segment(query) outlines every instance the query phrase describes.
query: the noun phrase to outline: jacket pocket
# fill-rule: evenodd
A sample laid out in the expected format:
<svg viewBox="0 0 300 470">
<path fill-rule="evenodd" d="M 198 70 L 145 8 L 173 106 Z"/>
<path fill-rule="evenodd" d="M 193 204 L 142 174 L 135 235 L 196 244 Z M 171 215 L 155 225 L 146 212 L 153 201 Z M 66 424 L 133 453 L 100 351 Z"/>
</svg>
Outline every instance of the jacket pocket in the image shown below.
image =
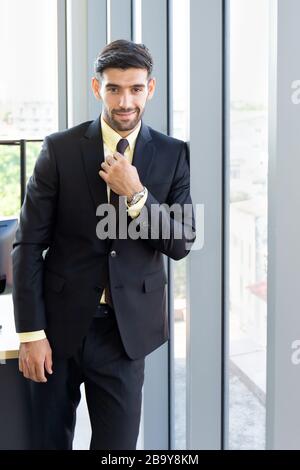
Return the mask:
<svg viewBox="0 0 300 470">
<path fill-rule="evenodd" d="M 164 287 L 167 282 L 167 280 L 166 275 L 164 270 L 163 270 L 150 274 L 145 278 L 144 283 L 144 291 L 147 292 L 151 292 L 155 290 L 164 288 Z"/>
<path fill-rule="evenodd" d="M 47 271 L 45 273 L 45 282 L 44 284 L 46 289 L 49 289 L 54 291 L 58 293 L 62 291 L 64 287 L 66 280 L 53 272 Z"/>
</svg>

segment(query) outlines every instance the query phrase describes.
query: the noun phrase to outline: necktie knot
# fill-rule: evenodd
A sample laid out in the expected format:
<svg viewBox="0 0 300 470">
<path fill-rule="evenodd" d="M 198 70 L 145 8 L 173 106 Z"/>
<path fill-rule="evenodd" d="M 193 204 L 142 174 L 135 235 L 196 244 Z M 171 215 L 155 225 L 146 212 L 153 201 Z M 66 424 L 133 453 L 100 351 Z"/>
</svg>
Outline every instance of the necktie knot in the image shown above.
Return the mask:
<svg viewBox="0 0 300 470">
<path fill-rule="evenodd" d="M 126 149 L 129 145 L 129 143 L 127 139 L 122 139 L 124 138 L 120 139 L 118 143 L 116 148 L 117 152 L 122 153 L 120 154 L 124 155 Z"/>
</svg>

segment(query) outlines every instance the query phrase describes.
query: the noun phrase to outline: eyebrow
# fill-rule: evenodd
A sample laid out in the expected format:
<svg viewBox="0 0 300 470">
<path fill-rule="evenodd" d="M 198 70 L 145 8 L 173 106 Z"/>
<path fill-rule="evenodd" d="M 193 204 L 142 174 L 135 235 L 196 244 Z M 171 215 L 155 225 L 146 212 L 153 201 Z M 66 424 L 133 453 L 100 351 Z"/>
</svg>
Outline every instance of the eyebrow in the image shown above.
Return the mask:
<svg viewBox="0 0 300 470">
<path fill-rule="evenodd" d="M 107 83 L 109 84 L 106 84 L 106 88 L 112 87 L 121 88 L 123 88 L 119 86 L 119 85 L 111 83 Z M 143 84 L 133 84 L 135 85 L 131 85 L 131 87 L 136 87 L 145 88 L 145 85 Z"/>
</svg>

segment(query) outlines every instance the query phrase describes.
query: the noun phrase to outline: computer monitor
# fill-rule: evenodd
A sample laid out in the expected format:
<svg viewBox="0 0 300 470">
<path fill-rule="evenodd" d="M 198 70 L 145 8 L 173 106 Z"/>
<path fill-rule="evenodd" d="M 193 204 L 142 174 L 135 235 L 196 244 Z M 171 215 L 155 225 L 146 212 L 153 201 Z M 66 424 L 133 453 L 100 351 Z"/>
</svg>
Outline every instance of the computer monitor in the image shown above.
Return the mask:
<svg viewBox="0 0 300 470">
<path fill-rule="evenodd" d="M 0 294 L 7 294 L 12 292 L 13 278 L 12 266 L 12 262 L 11 255 L 13 242 L 15 237 L 15 233 L 18 225 L 18 220 L 13 218 L 1 218 L 0 221 Z"/>
</svg>

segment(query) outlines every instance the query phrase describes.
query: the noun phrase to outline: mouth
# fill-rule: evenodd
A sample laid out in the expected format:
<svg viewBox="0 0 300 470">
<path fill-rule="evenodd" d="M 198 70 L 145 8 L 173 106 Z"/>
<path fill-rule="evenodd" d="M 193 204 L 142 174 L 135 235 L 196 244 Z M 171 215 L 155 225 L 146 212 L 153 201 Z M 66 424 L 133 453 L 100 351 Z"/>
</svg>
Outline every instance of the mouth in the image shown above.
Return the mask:
<svg viewBox="0 0 300 470">
<path fill-rule="evenodd" d="M 129 112 L 122 112 L 114 113 L 122 119 L 127 119 L 131 116 L 136 113 L 136 111 L 133 111 Z"/>
</svg>

